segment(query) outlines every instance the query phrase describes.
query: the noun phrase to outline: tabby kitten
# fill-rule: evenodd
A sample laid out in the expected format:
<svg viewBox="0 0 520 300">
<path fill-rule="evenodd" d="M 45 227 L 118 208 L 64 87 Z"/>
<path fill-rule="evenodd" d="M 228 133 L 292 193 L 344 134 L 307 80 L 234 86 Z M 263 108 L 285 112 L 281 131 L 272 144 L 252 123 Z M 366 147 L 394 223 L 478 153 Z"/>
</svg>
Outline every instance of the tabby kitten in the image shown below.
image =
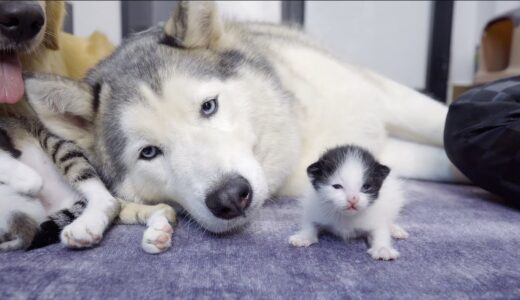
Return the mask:
<svg viewBox="0 0 520 300">
<path fill-rule="evenodd" d="M 41 247 L 61 240 L 67 247 L 78 248 L 89 247 L 99 243 L 105 230 L 119 212 L 119 201 L 113 197 L 106 188 L 81 148 L 71 141 L 63 139 L 47 130 L 38 120 L 15 118 L 0 118 L 0 250 L 14 250 Z"/>
</svg>

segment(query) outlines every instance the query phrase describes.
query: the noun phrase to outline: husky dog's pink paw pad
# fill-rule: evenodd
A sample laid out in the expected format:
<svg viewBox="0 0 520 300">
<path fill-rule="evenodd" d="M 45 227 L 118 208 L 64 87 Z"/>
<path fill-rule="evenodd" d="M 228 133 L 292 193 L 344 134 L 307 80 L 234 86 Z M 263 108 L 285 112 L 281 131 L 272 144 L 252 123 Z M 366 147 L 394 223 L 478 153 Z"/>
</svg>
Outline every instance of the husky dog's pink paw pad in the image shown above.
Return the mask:
<svg viewBox="0 0 520 300">
<path fill-rule="evenodd" d="M 156 254 L 161 253 L 165 251 L 171 247 L 171 242 L 173 230 L 172 226 L 168 222 L 167 218 L 158 218 L 152 221 L 148 228 L 146 230 L 143 236 L 142 245 L 143 250 L 151 254 Z"/>
</svg>

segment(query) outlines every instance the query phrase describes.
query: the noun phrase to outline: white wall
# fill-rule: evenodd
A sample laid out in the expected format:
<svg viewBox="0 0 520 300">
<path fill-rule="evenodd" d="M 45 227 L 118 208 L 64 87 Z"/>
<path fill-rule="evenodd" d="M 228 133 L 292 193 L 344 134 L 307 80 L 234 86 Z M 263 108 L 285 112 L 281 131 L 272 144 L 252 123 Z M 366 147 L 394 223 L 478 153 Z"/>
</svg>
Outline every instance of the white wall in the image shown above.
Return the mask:
<svg viewBox="0 0 520 300">
<path fill-rule="evenodd" d="M 427 62 L 427 55 L 430 25 L 430 17 L 431 3 L 427 1 L 329 1 L 307 1 L 305 9 L 305 29 L 325 46 L 344 59 L 353 63 L 366 66 L 391 78 L 414 88 L 424 88 Z"/>
<path fill-rule="evenodd" d="M 122 31 L 121 24 L 121 16 L 120 1 L 68 1 L 73 5 L 74 23 L 73 21 L 74 30 L 74 34 L 82 36 L 87 36 L 96 30 L 101 31 L 106 34 L 113 43 L 120 44 Z M 229 19 L 274 22 L 280 22 L 281 18 L 281 5 L 280 1 L 218 1 L 219 8 L 224 17 Z"/>
<path fill-rule="evenodd" d="M 75 35 L 86 36 L 97 30 L 105 33 L 114 44 L 120 44 L 122 34 L 121 25 L 121 16 L 120 1 L 69 1 L 73 7 L 73 29 Z"/>
<path fill-rule="evenodd" d="M 281 21 L 281 1 L 217 1 L 220 12 L 225 18 L 235 20 L 272 22 L 277 23 Z"/>
<path fill-rule="evenodd" d="M 424 88 L 430 27 L 431 2 L 427 1 L 307 1 L 305 9 L 305 29 L 323 45 L 347 61 L 366 66 L 394 79 L 415 88 Z M 520 1 L 455 1 L 450 70 L 450 84 L 471 84 L 473 79 L 475 52 L 483 26 L 491 18 L 512 9 L 520 7 Z M 117 45 L 121 39 L 121 14 L 119 1 L 69 1 L 73 4 L 74 16 L 74 31 L 77 35 L 86 36 L 97 30 L 104 32 Z M 219 7 L 224 17 L 239 20 L 248 20 L 274 22 L 281 22 L 281 1 L 218 1 Z"/>
<path fill-rule="evenodd" d="M 475 63 L 476 48 L 480 41 L 480 37 L 485 24 L 492 18 L 510 10 L 520 7 L 520 1 L 456 1 L 454 9 L 454 17 L 451 48 L 450 81 L 452 85 L 469 85 L 473 82 Z"/>
</svg>

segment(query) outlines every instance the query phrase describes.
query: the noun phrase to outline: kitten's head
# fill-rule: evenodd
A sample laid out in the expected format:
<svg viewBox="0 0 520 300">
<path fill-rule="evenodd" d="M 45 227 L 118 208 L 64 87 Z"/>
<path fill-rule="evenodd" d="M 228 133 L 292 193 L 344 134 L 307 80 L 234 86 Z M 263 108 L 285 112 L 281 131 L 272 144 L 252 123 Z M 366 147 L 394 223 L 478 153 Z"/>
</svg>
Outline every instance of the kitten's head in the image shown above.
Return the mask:
<svg viewBox="0 0 520 300">
<path fill-rule="evenodd" d="M 319 195 L 321 200 L 332 205 L 342 212 L 348 215 L 354 215 L 364 210 L 372 204 L 378 199 L 379 193 L 384 181 L 390 172 L 390 168 L 377 162 L 371 153 L 364 149 L 357 146 L 346 145 L 334 148 L 327 151 L 322 155 L 318 161 L 312 164 L 307 168 L 307 172 L 312 184 Z"/>
</svg>

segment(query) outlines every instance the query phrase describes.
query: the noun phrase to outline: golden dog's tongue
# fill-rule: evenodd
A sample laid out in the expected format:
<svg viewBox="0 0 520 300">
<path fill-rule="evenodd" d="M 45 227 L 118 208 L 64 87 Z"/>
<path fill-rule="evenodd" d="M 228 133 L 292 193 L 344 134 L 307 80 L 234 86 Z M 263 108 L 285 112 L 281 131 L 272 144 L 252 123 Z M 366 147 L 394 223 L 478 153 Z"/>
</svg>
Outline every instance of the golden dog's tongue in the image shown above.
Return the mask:
<svg viewBox="0 0 520 300">
<path fill-rule="evenodd" d="M 19 101 L 23 97 L 24 93 L 24 84 L 22 76 L 21 64 L 16 54 L 0 54 L 0 103 L 4 103 L 13 104 Z"/>
</svg>

